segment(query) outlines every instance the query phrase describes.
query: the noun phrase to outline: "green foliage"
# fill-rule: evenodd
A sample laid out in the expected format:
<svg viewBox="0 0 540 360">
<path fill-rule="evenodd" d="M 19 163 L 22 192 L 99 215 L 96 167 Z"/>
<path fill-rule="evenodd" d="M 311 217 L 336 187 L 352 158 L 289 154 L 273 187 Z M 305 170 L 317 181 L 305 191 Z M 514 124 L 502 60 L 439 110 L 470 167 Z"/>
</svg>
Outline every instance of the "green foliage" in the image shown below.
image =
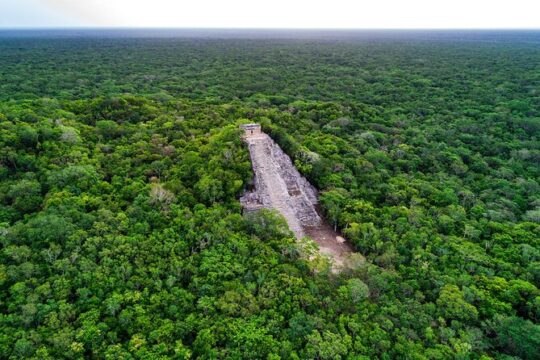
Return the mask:
<svg viewBox="0 0 540 360">
<path fill-rule="evenodd" d="M 471 359 L 538 358 L 540 309 L 539 146 L 539 93 L 537 33 L 483 33 L 455 35 L 446 32 L 422 41 L 422 35 L 385 36 L 367 41 L 351 35 L 338 41 L 312 39 L 276 40 L 160 38 L 0 38 L 0 318 L 0 358 L 59 359 L 99 358 L 148 359 L 188 358 L 313 359 Z M 272 210 L 243 214 L 237 199 L 252 179 L 251 163 L 237 124 L 258 121 L 292 158 L 300 171 L 320 190 L 321 211 L 363 256 L 341 274 L 325 273 L 305 259 L 282 217 Z"/>
<path fill-rule="evenodd" d="M 494 330 L 496 337 L 494 341 L 501 352 L 517 356 L 523 359 L 538 359 L 538 350 L 540 347 L 540 326 L 534 324 L 528 320 L 524 320 L 518 317 L 509 317 L 497 316 L 494 321 Z"/>
<path fill-rule="evenodd" d="M 38 210 L 43 200 L 41 193 L 41 184 L 35 180 L 29 180 L 23 179 L 12 185 L 9 189 L 7 196 L 11 201 L 11 206 L 22 213 L 29 213 Z"/>
<path fill-rule="evenodd" d="M 453 319 L 471 323 L 472 321 L 476 320 L 478 316 L 478 312 L 475 307 L 465 301 L 464 296 L 457 286 L 453 285 L 445 285 L 441 290 L 439 297 L 436 302 L 436 303 L 440 310 L 441 314 L 444 318 L 453 320 Z"/>
</svg>

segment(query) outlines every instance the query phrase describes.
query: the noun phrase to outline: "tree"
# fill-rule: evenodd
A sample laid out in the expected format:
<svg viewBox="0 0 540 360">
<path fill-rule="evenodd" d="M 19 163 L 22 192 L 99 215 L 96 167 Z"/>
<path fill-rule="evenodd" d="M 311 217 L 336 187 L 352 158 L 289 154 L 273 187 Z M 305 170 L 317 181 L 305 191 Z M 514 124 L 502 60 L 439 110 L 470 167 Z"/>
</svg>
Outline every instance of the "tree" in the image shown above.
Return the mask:
<svg viewBox="0 0 540 360">
<path fill-rule="evenodd" d="M 24 147 L 29 148 L 34 148 L 37 146 L 39 138 L 38 137 L 38 132 L 33 128 L 27 125 L 22 125 L 18 127 L 17 128 L 17 134 L 19 139 L 19 143 Z"/>
<path fill-rule="evenodd" d="M 441 314 L 448 319 L 453 319 L 465 321 L 469 321 L 476 320 L 478 316 L 478 311 L 474 306 L 466 302 L 463 294 L 459 288 L 455 285 L 447 284 L 449 285 L 444 285 L 436 302 L 440 309 Z"/>
<path fill-rule="evenodd" d="M 347 288 L 352 301 L 355 303 L 359 303 L 368 298 L 369 294 L 369 287 L 363 282 L 359 279 L 351 279 L 347 281 Z"/>
<path fill-rule="evenodd" d="M 209 175 L 204 175 L 197 183 L 195 186 L 201 200 L 206 203 L 211 205 L 218 201 L 223 195 L 222 181 L 216 179 Z"/>
<path fill-rule="evenodd" d="M 334 230 L 337 230 L 338 221 L 343 210 L 345 206 L 346 201 L 348 197 L 348 192 L 344 189 L 333 189 L 322 193 L 319 200 L 324 209 L 327 216 L 334 226 Z"/>
<path fill-rule="evenodd" d="M 538 349 L 540 349 L 540 326 L 534 324 L 530 321 L 513 316 L 508 317 L 497 315 L 494 320 L 493 327 L 496 337 L 494 341 L 499 350 L 504 353 L 522 358 L 526 360 L 538 358 Z"/>
<path fill-rule="evenodd" d="M 23 214 L 34 212 L 39 209 L 43 200 L 41 193 L 41 184 L 35 180 L 29 180 L 23 179 L 12 185 L 9 190 L 8 196 L 11 200 L 13 207 Z"/>
<path fill-rule="evenodd" d="M 175 201 L 175 197 L 173 193 L 164 188 L 162 184 L 153 184 L 150 191 L 149 198 L 149 203 L 156 206 L 163 211 L 168 211 L 171 204 Z"/>
<path fill-rule="evenodd" d="M 324 360 L 337 360 L 345 358 L 346 355 L 350 346 L 351 339 L 347 336 L 343 338 L 338 334 L 333 333 L 329 331 L 325 331 L 322 335 L 316 329 L 307 337 L 306 354 L 308 358 L 316 358 Z"/>
</svg>

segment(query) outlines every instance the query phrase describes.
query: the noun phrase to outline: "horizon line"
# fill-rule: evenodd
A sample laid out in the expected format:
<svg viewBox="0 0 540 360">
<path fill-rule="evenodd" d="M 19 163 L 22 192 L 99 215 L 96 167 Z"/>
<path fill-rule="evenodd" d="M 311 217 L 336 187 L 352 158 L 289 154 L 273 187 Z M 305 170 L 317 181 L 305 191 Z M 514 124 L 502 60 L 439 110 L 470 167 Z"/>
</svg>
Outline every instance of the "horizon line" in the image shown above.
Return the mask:
<svg viewBox="0 0 540 360">
<path fill-rule="evenodd" d="M 252 30 L 292 30 L 309 31 L 313 30 L 324 31 L 349 31 L 353 30 L 374 31 L 399 31 L 410 30 L 414 31 L 418 30 L 445 31 L 453 30 L 458 31 L 506 31 L 535 30 L 540 31 L 540 27 L 477 27 L 440 27 L 405 27 L 401 28 L 385 27 L 338 27 L 334 28 L 330 27 L 240 27 L 180 27 L 128 26 L 39 26 L 34 27 L 22 26 L 21 27 L 15 26 L 5 27 L 0 25 L 0 30 L 4 31 L 7 30 L 97 30 Z"/>
</svg>

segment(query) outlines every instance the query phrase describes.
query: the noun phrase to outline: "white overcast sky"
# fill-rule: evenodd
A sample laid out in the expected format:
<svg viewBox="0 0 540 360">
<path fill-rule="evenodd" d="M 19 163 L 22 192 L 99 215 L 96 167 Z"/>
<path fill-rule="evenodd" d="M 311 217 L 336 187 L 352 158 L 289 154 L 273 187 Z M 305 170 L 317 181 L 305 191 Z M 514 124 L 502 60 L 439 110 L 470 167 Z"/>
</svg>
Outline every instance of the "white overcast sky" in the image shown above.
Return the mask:
<svg viewBox="0 0 540 360">
<path fill-rule="evenodd" d="M 493 0 L 333 0 L 327 1 L 311 0 L 139 0 L 0 0 L 0 28 L 55 27 L 167 27 L 240 28 L 540 28 L 540 0 L 513 0 L 509 1 Z"/>
</svg>

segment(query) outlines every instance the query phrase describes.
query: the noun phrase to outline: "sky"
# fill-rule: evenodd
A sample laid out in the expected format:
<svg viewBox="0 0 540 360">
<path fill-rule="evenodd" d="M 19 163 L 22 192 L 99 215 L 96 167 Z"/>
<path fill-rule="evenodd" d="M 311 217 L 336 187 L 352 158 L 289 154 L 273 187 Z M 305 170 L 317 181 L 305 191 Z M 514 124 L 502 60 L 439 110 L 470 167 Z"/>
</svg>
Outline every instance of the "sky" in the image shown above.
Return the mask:
<svg viewBox="0 0 540 360">
<path fill-rule="evenodd" d="M 0 28 L 125 27 L 234 28 L 330 28 L 334 29 L 369 28 L 401 29 L 406 28 L 458 28 L 462 29 L 479 28 L 540 28 L 540 0 L 336 0 L 194 0 L 190 1 L 180 0 L 0 0 Z"/>
</svg>

